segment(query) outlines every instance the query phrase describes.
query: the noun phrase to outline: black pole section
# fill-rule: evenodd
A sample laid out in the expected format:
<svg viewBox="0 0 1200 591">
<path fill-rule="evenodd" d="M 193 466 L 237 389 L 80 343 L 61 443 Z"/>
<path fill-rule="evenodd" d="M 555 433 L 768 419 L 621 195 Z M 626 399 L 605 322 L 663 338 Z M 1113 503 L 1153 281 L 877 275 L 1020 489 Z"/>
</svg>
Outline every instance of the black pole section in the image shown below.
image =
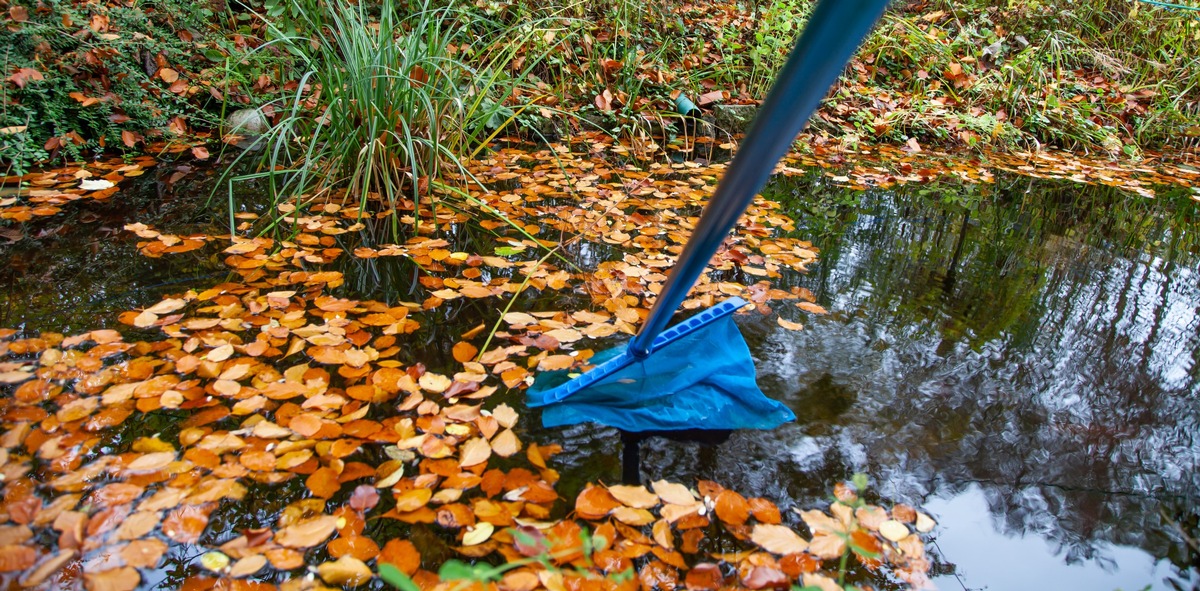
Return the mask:
<svg viewBox="0 0 1200 591">
<path fill-rule="evenodd" d="M 639 434 L 621 430 L 622 450 L 622 483 L 628 485 L 639 485 L 641 477 L 640 474 L 640 443 L 643 437 Z"/>
</svg>

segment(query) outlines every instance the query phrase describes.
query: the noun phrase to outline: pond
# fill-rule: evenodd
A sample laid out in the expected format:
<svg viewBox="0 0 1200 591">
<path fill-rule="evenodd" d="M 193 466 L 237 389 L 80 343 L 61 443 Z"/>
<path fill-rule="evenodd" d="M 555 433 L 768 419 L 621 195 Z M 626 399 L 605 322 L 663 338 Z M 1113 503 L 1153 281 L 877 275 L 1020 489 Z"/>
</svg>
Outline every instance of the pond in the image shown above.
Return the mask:
<svg viewBox="0 0 1200 591">
<path fill-rule="evenodd" d="M 832 314 L 813 320 L 798 334 L 764 320 L 741 324 L 757 358 L 760 386 L 796 411 L 798 422 L 769 433 L 740 432 L 716 452 L 664 441 L 643 446 L 643 470 L 673 478 L 708 476 L 747 490 L 772 490 L 802 506 L 823 495 L 830 484 L 855 472 L 871 474 L 881 495 L 927 508 L 940 521 L 935 551 L 940 559 L 939 589 L 984 588 L 1190 589 L 1196 586 L 1197 553 L 1183 539 L 1197 534 L 1200 448 L 1200 259 L 1197 255 L 1197 207 L 1179 192 L 1149 203 L 1107 188 L 1002 175 L 994 185 L 934 184 L 851 195 L 811 177 L 778 180 L 767 194 L 799 211 L 800 230 L 821 248 L 820 263 L 797 283 L 812 290 Z M 566 440 L 578 442 L 578 462 L 604 452 L 606 436 L 581 427 Z"/>
<path fill-rule="evenodd" d="M 994 183 L 975 185 L 944 181 L 861 191 L 843 188 L 820 170 L 776 179 L 763 194 L 798 222 L 792 237 L 813 241 L 821 256 L 808 274 L 785 272 L 776 286 L 808 289 L 830 314 L 806 318 L 804 331 L 786 330 L 768 316 L 739 316 L 765 393 L 792 408 L 799 420 L 771 432 L 738 432 L 717 447 L 653 438 L 640 444 L 642 477 L 687 482 L 706 479 L 775 501 L 784 510 L 822 504 L 834 484 L 865 472 L 879 498 L 919 506 L 940 521 L 930 550 L 939 589 L 1087 588 L 1092 589 L 1191 589 L 1200 585 L 1196 539 L 1200 527 L 1200 280 L 1200 206 L 1185 189 L 1165 189 L 1153 200 L 1098 186 L 997 173 Z M 165 295 L 216 285 L 230 276 L 219 251 L 209 248 L 155 259 L 139 255 L 133 239 L 116 235 L 133 220 L 176 232 L 221 233 L 204 212 L 210 180 L 201 174 L 168 185 L 163 174 L 122 191 L 112 202 L 88 205 L 41 224 L 30 237 L 0 250 L 5 288 L 0 295 L 0 326 L 71 334 L 118 325 L 119 312 L 149 305 Z M 619 482 L 622 472 L 619 432 L 593 425 L 542 430 L 533 412 L 519 433 L 528 440 L 564 446 L 555 459 L 561 497 L 572 499 L 587 481 Z M 403 354 L 434 369 L 452 364 L 455 336 L 482 322 L 493 323 L 498 309 L 457 300 L 439 319 L 416 334 L 430 346 Z M 403 261 L 379 259 L 379 264 L 347 264 L 345 294 L 394 302 L 425 297 L 410 288 L 415 270 Z M 578 244 L 569 252 L 582 265 L 615 256 L 605 244 Z M 567 310 L 575 303 L 555 294 L 529 300 L 528 305 Z M 225 512 L 215 522 L 251 526 L 253 521 Z M 274 503 L 262 502 L 253 511 L 276 511 Z M 518 394 L 503 398 L 522 410 Z M 284 497 L 304 494 L 303 488 L 291 487 Z M 174 580 L 166 570 L 153 580 Z"/>
</svg>

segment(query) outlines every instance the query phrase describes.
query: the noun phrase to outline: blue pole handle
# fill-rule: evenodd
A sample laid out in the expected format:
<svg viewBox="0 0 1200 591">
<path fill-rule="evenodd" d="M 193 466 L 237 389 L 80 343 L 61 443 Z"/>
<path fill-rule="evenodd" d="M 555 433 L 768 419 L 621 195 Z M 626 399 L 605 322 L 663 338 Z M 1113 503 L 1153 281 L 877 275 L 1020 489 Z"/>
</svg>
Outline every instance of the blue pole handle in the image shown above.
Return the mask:
<svg viewBox="0 0 1200 591">
<path fill-rule="evenodd" d="M 636 359 L 650 356 L 653 344 L 739 218 L 765 184 L 776 164 L 788 151 L 792 143 L 872 26 L 883 13 L 888 0 L 821 0 L 758 113 L 742 146 L 722 179 L 671 273 L 644 326 L 629 344 L 629 351 Z"/>
</svg>

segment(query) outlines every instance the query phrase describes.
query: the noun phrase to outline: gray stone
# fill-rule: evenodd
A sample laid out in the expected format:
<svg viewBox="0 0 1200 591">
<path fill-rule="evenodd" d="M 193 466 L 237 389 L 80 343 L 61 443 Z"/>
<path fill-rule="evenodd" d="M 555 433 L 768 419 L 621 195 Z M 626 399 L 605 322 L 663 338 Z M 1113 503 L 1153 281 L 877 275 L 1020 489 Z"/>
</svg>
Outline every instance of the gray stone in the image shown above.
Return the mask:
<svg viewBox="0 0 1200 591">
<path fill-rule="evenodd" d="M 246 108 L 235 111 L 227 117 L 224 127 L 227 134 L 228 133 L 251 136 L 261 135 L 269 129 L 269 123 L 267 119 L 260 109 L 256 108 Z"/>
<path fill-rule="evenodd" d="M 732 134 L 745 133 L 749 128 L 758 110 L 758 105 L 714 105 L 713 112 L 716 127 L 721 131 Z"/>
</svg>

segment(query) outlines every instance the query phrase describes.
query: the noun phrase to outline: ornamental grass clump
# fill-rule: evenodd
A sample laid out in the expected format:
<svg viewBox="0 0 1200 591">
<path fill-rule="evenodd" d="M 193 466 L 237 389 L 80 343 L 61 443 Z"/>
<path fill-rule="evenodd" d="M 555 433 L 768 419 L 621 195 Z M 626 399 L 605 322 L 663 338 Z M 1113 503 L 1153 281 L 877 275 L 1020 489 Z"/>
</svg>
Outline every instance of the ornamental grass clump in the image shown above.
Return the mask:
<svg viewBox="0 0 1200 591">
<path fill-rule="evenodd" d="M 364 5 L 332 0 L 313 11 L 301 10 L 293 35 L 271 25 L 276 42 L 299 59 L 306 70 L 281 119 L 264 137 L 260 171 L 234 180 L 266 179 L 275 205 L 291 202 L 301 211 L 306 203 L 338 199 L 357 208 L 360 217 L 385 211 L 412 210 L 414 223 L 432 211 L 434 187 L 473 181 L 463 162 L 482 148 L 530 102 L 522 81 L 535 60 L 525 55 L 523 72 L 509 68 L 523 47 L 522 36 L 543 31 L 524 26 L 525 33 L 499 32 L 491 40 L 473 34 L 479 29 L 465 13 L 425 5 L 406 18 L 400 18 L 391 0 L 383 1 L 375 18 Z M 391 216 L 394 233 L 400 233 L 400 216 Z"/>
</svg>

